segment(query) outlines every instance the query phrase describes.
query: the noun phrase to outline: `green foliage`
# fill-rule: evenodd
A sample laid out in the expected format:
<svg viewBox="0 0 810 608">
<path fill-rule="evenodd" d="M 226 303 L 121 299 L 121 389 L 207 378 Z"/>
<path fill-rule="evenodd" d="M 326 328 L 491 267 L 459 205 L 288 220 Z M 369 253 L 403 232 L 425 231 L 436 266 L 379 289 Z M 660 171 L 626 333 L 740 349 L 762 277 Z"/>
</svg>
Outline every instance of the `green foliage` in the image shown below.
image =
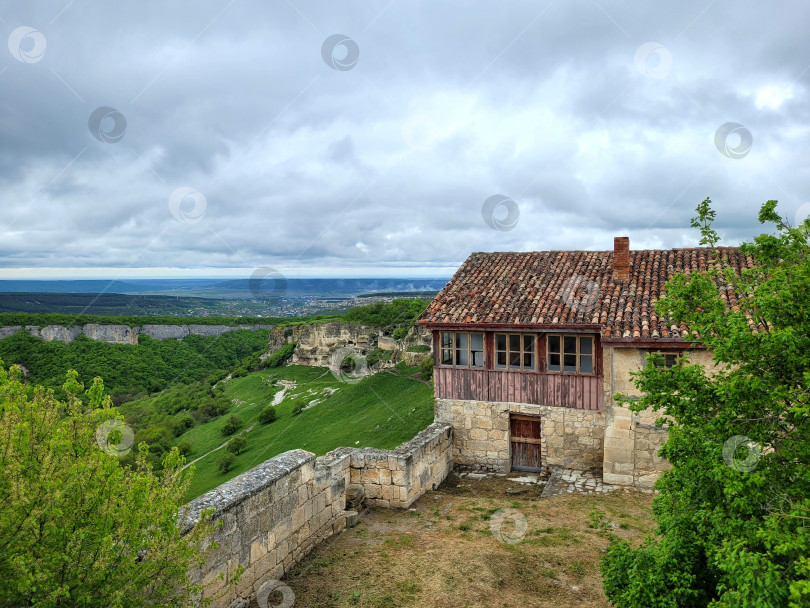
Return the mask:
<svg viewBox="0 0 810 608">
<path fill-rule="evenodd" d="M 187 456 L 193 451 L 193 447 L 190 441 L 184 440 L 177 444 L 177 448 L 179 452 L 182 456 Z"/>
<path fill-rule="evenodd" d="M 297 344 L 293 342 L 285 345 L 265 359 L 261 367 L 264 368 L 275 368 L 286 364 L 291 359 Z"/>
<path fill-rule="evenodd" d="M 775 200 L 763 205 L 759 221 L 776 223 L 776 234 L 761 234 L 741 247 L 758 265 L 738 276 L 722 268 L 723 250 L 718 250 L 708 272 L 675 276 L 667 285 L 667 297 L 656 304 L 657 313 L 698 332 L 701 342 L 712 351 L 719 370 L 710 377 L 702 366 L 680 359 L 673 368 L 649 364 L 633 376 L 642 397 L 636 401 L 623 400 L 636 412 L 650 407 L 669 417 L 670 435 L 660 454 L 674 466 L 659 479 L 653 510 L 659 527 L 637 550 L 614 538 L 602 563 L 604 591 L 616 607 L 677 606 L 758 607 L 810 605 L 810 363 L 810 247 L 806 230 L 792 228 L 775 213 Z M 736 306 L 728 308 L 729 294 L 736 294 Z M 701 216 L 713 219 L 704 207 Z"/>
<path fill-rule="evenodd" d="M 237 431 L 243 426 L 244 422 L 239 416 L 235 415 L 230 415 L 225 421 L 223 425 L 220 430 L 222 435 L 227 436 L 233 435 Z"/>
<path fill-rule="evenodd" d="M 293 408 L 292 413 L 294 416 L 299 414 L 303 412 L 306 406 L 303 402 L 297 402 Z"/>
<path fill-rule="evenodd" d="M 407 336 L 410 326 L 406 327 L 398 327 L 393 331 L 392 336 L 395 341 L 400 341 Z"/>
<path fill-rule="evenodd" d="M 421 362 L 420 367 L 420 372 L 423 379 L 427 380 L 432 378 L 433 374 L 434 362 L 432 357 L 426 359 Z"/>
<path fill-rule="evenodd" d="M 412 345 L 407 347 L 406 351 L 408 352 L 421 353 L 425 353 L 430 352 L 431 349 L 430 346 L 422 344 L 418 344 L 416 345 Z"/>
<path fill-rule="evenodd" d="M 277 418 L 277 414 L 275 406 L 271 405 L 267 405 L 260 413 L 258 419 L 261 424 L 268 424 L 274 422 Z"/>
<path fill-rule="evenodd" d="M 174 418 L 172 426 L 173 433 L 176 437 L 182 435 L 185 431 L 194 426 L 196 420 L 191 415 L 184 413 Z"/>
<path fill-rule="evenodd" d="M 224 475 L 230 471 L 236 463 L 237 459 L 236 455 L 229 451 L 225 451 L 221 456 L 218 461 L 217 467 L 220 473 Z"/>
<path fill-rule="evenodd" d="M 51 391 L 23 385 L 19 368 L 0 369 L 0 562 L 0 606 L 34 606 L 52 608 L 59 606 L 158 607 L 199 605 L 192 599 L 200 587 L 188 581 L 188 569 L 204 558 L 200 548 L 211 533 L 210 513 L 185 537 L 177 526 L 177 514 L 188 487 L 191 470 L 181 471 L 183 459 L 176 449 L 165 455 L 162 474 L 156 475 L 147 463 L 145 446 L 132 467 L 123 466 L 118 457 L 101 450 L 96 434 L 103 424 L 121 425 L 120 419 L 98 377 L 84 394 L 76 372 L 69 371 L 63 389 L 67 400 L 59 402 Z M 111 438 L 113 445 L 124 437 L 117 429 Z"/>
<path fill-rule="evenodd" d="M 398 341 L 405 337 L 415 321 L 427 307 L 430 301 L 414 298 L 395 299 L 391 302 L 378 302 L 373 304 L 352 308 L 344 316 L 345 321 L 365 324 L 382 328 L 388 331 L 393 331 L 393 338 Z"/>
<path fill-rule="evenodd" d="M 370 368 L 376 365 L 381 361 L 389 361 L 393 354 L 393 351 L 388 351 L 378 348 L 376 348 L 371 351 L 365 356 L 366 360 L 367 367 Z"/>
<path fill-rule="evenodd" d="M 700 229 L 701 235 L 700 245 L 706 245 L 710 247 L 714 247 L 720 239 L 716 231 L 712 229 L 711 224 L 715 219 L 716 213 L 711 207 L 711 200 L 708 196 L 705 200 L 700 203 L 696 209 L 697 216 L 691 219 L 690 224 L 691 227 Z"/>
<path fill-rule="evenodd" d="M 227 446 L 227 450 L 232 453 L 236 455 L 240 454 L 247 448 L 248 440 L 244 434 L 241 434 L 234 437 L 228 442 Z"/>
</svg>

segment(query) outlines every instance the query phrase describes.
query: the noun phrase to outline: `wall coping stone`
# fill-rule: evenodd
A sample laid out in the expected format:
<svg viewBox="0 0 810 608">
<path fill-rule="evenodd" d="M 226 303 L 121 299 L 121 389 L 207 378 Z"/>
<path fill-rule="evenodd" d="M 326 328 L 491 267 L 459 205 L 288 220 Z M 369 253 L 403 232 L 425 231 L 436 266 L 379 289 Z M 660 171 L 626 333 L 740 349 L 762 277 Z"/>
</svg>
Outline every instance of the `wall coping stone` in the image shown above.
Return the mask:
<svg viewBox="0 0 810 608">
<path fill-rule="evenodd" d="M 313 453 L 300 449 L 296 449 L 285 452 L 267 460 L 186 504 L 181 508 L 182 516 L 181 533 L 186 534 L 198 522 L 202 511 L 211 508 L 215 509 L 214 517 L 233 508 L 278 480 L 316 459 Z"/>
</svg>

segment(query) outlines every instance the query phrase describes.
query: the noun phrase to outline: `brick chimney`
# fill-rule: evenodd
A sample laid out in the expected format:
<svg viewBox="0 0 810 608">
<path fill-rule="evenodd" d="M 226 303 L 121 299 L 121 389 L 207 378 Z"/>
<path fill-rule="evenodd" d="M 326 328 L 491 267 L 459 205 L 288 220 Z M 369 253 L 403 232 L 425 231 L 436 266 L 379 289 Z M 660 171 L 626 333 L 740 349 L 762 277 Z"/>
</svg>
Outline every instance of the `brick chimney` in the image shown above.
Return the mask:
<svg viewBox="0 0 810 608">
<path fill-rule="evenodd" d="M 614 281 L 621 281 L 629 279 L 629 237 L 624 236 L 622 237 L 614 237 L 613 277 Z"/>
</svg>

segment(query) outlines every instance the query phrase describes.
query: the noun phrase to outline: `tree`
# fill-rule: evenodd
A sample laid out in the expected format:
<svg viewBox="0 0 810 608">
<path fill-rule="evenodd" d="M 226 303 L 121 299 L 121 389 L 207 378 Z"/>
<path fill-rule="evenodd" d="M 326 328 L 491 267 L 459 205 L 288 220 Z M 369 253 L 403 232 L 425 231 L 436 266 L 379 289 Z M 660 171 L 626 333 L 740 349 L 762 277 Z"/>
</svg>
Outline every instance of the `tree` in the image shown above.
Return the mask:
<svg viewBox="0 0 810 608">
<path fill-rule="evenodd" d="M 260 413 L 258 419 L 261 424 L 268 424 L 274 422 L 277 418 L 277 413 L 274 405 L 267 405 Z"/>
<path fill-rule="evenodd" d="M 183 460 L 175 448 L 164 456 L 162 474 L 156 475 L 147 463 L 148 446 L 142 445 L 133 467 L 122 466 L 115 450 L 127 446 L 127 430 L 97 377 L 84 395 L 75 371 L 69 371 L 64 386 L 66 401 L 58 401 L 51 390 L 23 385 L 18 367 L 7 370 L 0 366 L 0 561 L 0 605 L 41 607 L 106 606 L 115 608 L 149 606 L 193 606 L 200 587 L 189 582 L 188 569 L 203 562 L 202 547 L 212 530 L 209 513 L 184 537 L 177 527 L 178 513 L 188 487 L 190 472 L 181 472 Z"/>
<path fill-rule="evenodd" d="M 709 272 L 673 276 L 656 308 L 658 314 L 696 330 L 702 344 L 712 351 L 718 371 L 710 376 L 703 367 L 680 359 L 673 368 L 647 364 L 633 379 L 643 395 L 638 401 L 623 400 L 636 412 L 650 407 L 668 416 L 669 436 L 660 453 L 673 465 L 657 482 L 659 493 L 652 505 L 658 529 L 637 549 L 614 537 L 602 562 L 603 582 L 607 596 L 618 608 L 657 606 L 765 607 L 810 605 L 810 393 L 810 264 L 809 223 L 794 229 L 776 213 L 776 201 L 769 201 L 760 209 L 759 220 L 776 224 L 775 234 L 762 234 L 740 248 L 754 259 L 755 267 L 737 276 L 723 264 L 723 250 L 715 250 L 713 265 Z"/>
<path fill-rule="evenodd" d="M 243 420 L 239 416 L 235 415 L 230 415 L 225 421 L 221 429 L 221 433 L 226 436 L 233 435 L 243 424 Z"/>
<path fill-rule="evenodd" d="M 225 474 L 229 472 L 235 463 L 237 459 L 235 454 L 229 451 L 222 454 L 218 462 L 218 468 L 221 474 Z"/>
<path fill-rule="evenodd" d="M 240 454 L 247 448 L 248 440 L 246 436 L 241 434 L 234 437 L 228 442 L 227 447 L 228 451 L 236 455 Z"/>
</svg>

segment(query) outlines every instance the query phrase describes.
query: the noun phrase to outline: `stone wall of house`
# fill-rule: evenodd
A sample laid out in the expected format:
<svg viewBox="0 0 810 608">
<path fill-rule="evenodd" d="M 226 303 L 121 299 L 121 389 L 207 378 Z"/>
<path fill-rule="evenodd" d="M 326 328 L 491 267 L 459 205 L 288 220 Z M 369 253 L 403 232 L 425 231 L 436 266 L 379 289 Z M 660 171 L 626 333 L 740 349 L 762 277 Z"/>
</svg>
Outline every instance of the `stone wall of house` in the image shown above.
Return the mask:
<svg viewBox="0 0 810 608">
<path fill-rule="evenodd" d="M 295 564 L 323 540 L 345 528 L 346 489 L 350 483 L 362 486 L 367 504 L 390 507 L 408 507 L 425 492 L 438 486 L 452 469 L 451 450 L 452 430 L 448 425 L 433 424 L 411 440 L 392 450 L 339 448 L 320 458 L 303 450 L 292 450 L 268 460 L 189 503 L 184 510 L 181 528 L 188 532 L 205 509 L 214 508 L 214 523 L 223 522 L 212 538 L 217 544 L 203 567 L 192 572 L 192 581 L 204 584 L 206 598 L 215 598 L 212 607 L 246 606 L 265 582 L 280 579 Z M 228 583 L 238 566 L 245 568 L 240 582 L 229 588 Z"/>
<path fill-rule="evenodd" d="M 605 383 L 605 424 L 603 479 L 605 483 L 651 489 L 663 470 L 669 467 L 668 461 L 658 456 L 661 445 L 665 442 L 668 434 L 667 429 L 656 425 L 656 420 L 661 417 L 660 413 L 645 411 L 635 414 L 627 408 L 616 404 L 612 397 L 618 393 L 636 398 L 641 395 L 633 384 L 630 372 L 638 370 L 646 364 L 647 350 L 631 348 L 605 348 L 603 360 Z M 709 373 L 716 371 L 710 351 L 694 350 L 688 353 L 689 362 L 703 364 Z"/>
<path fill-rule="evenodd" d="M 601 469 L 603 456 L 603 440 L 605 428 L 605 417 L 602 411 L 527 404 L 444 399 L 435 399 L 435 421 L 452 425 L 454 434 L 453 449 L 453 459 L 456 464 L 490 471 L 507 472 L 511 469 L 510 413 L 540 416 L 541 430 L 541 466 L 557 465 L 584 470 Z"/>
<path fill-rule="evenodd" d="M 452 454 L 453 430 L 449 424 L 434 423 L 411 440 L 392 450 L 345 448 L 339 448 L 323 457 L 324 462 L 341 469 L 347 484 L 363 486 L 366 503 L 386 507 L 407 508 L 424 493 L 439 486 L 453 468 Z"/>
<path fill-rule="evenodd" d="M 217 545 L 201 568 L 191 572 L 192 581 L 204 584 L 204 596 L 215 599 L 211 606 L 215 608 L 247 604 L 265 582 L 279 579 L 296 563 L 324 539 L 343 530 L 345 523 L 345 479 L 327 466 L 316 464 L 315 455 L 302 450 L 292 450 L 269 460 L 187 504 L 182 529 L 188 531 L 204 509 L 215 508 L 214 522 L 222 522 L 222 527 L 216 530 L 212 539 Z M 240 582 L 228 589 L 228 584 L 233 574 L 240 565 L 245 569 Z"/>
</svg>

